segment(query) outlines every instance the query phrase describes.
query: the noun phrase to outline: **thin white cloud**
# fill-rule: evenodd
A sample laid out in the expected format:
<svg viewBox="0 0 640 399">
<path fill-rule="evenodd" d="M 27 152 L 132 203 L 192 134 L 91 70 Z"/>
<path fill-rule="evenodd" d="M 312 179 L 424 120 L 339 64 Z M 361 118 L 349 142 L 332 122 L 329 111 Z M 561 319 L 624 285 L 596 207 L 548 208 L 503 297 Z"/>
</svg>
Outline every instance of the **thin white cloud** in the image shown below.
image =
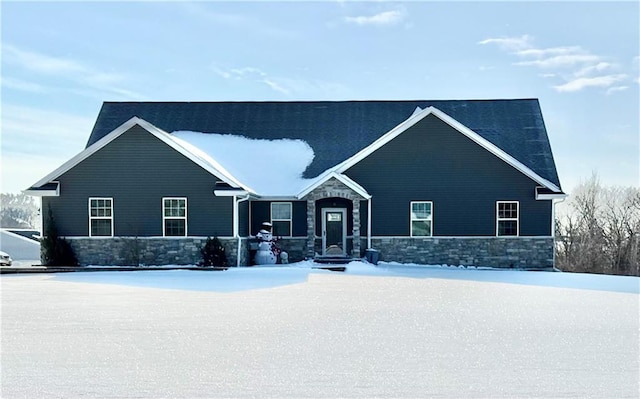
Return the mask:
<svg viewBox="0 0 640 399">
<path fill-rule="evenodd" d="M 516 55 L 526 58 L 529 57 L 538 59 L 543 58 L 550 56 L 554 56 L 568 54 L 580 54 L 585 52 L 581 47 L 577 46 L 569 46 L 565 47 L 555 47 L 542 49 L 534 48 L 529 48 L 515 52 Z"/>
<path fill-rule="evenodd" d="M 590 65 L 586 66 L 580 70 L 575 72 L 574 75 L 578 77 L 584 77 L 595 74 L 612 68 L 616 65 L 606 62 L 600 62 L 594 65 Z"/>
<path fill-rule="evenodd" d="M 48 90 L 44 87 L 36 83 L 26 81 L 18 78 L 12 78 L 4 75 L 0 81 L 2 86 L 6 88 L 16 90 L 29 92 L 34 93 L 43 93 Z"/>
<path fill-rule="evenodd" d="M 542 59 L 527 61 L 516 62 L 515 65 L 524 66 L 534 66 L 545 69 L 571 67 L 582 64 L 589 63 L 598 62 L 601 58 L 595 55 L 575 54 L 569 54 L 565 55 L 560 55 Z"/>
<path fill-rule="evenodd" d="M 561 85 L 552 86 L 557 92 L 575 92 L 588 87 L 603 87 L 601 88 L 609 87 L 616 83 L 626 79 L 628 75 L 622 74 L 617 74 L 613 75 L 609 75 L 585 78 L 584 77 L 575 79 Z"/>
<path fill-rule="evenodd" d="M 215 65 L 212 65 L 211 68 L 215 74 L 216 73 L 219 76 L 225 79 L 230 79 L 232 78 L 232 74 L 229 72 Z"/>
<path fill-rule="evenodd" d="M 212 64 L 211 68 L 217 75 L 225 79 L 243 80 L 248 79 L 257 79 L 266 77 L 268 75 L 266 73 L 258 68 L 253 67 L 231 68 L 225 68 L 220 66 L 216 64 Z"/>
<path fill-rule="evenodd" d="M 347 87 L 339 83 L 329 82 L 321 80 L 276 76 L 259 68 L 251 66 L 236 68 L 229 68 L 214 64 L 211 68 L 213 72 L 222 78 L 229 81 L 246 82 L 251 82 L 266 86 L 279 94 L 289 97 L 294 95 L 298 98 L 306 96 L 312 98 L 327 98 L 346 97 L 350 91 Z"/>
<path fill-rule="evenodd" d="M 261 81 L 272 89 L 276 91 L 286 95 L 290 95 L 292 93 L 291 92 L 270 79 L 264 79 Z"/>
<path fill-rule="evenodd" d="M 623 90 L 611 88 L 614 84 L 627 79 L 628 75 L 621 73 L 612 73 L 620 67 L 615 63 L 605 61 L 605 57 L 593 54 L 580 46 L 560 46 L 545 48 L 537 48 L 532 37 L 528 35 L 523 35 L 518 37 L 511 37 L 491 38 L 480 41 L 478 45 L 495 44 L 501 49 L 520 59 L 512 65 L 527 67 L 534 67 L 547 71 L 539 76 L 546 78 L 563 79 L 563 83 L 552 86 L 557 92 L 573 92 L 592 87 L 609 88 L 613 90 L 607 93 Z M 618 84 L 617 88 L 626 87 Z"/>
<path fill-rule="evenodd" d="M 288 93 L 297 97 L 308 97 L 316 99 L 321 98 L 329 98 L 333 99 L 337 98 L 346 97 L 349 92 L 348 88 L 339 83 L 331 82 L 315 79 L 309 79 L 285 77 L 271 77 L 269 80 Z"/>
<path fill-rule="evenodd" d="M 4 53 L 2 57 L 9 62 L 17 64 L 26 69 L 39 73 L 55 75 L 61 74 L 82 73 L 86 73 L 86 68 L 79 63 L 72 60 L 50 56 L 34 52 L 21 49 L 12 45 L 3 44 L 2 49 Z"/>
<path fill-rule="evenodd" d="M 235 75 L 238 77 L 241 77 L 255 75 L 262 76 L 262 77 L 266 76 L 266 73 L 261 70 L 257 68 L 251 67 L 243 67 L 245 68 L 233 69 L 229 70 Z"/>
<path fill-rule="evenodd" d="M 402 22 L 406 17 L 406 11 L 403 9 L 396 9 L 398 10 L 393 10 L 381 12 L 373 15 L 367 16 L 350 16 L 344 17 L 344 21 L 348 23 L 355 24 L 361 26 L 373 25 L 374 26 L 387 26 L 396 25 Z"/>
<path fill-rule="evenodd" d="M 630 88 L 627 86 L 616 86 L 612 87 L 611 86 L 608 90 L 607 88 L 606 94 L 609 95 L 619 92 L 625 91 Z"/>
<path fill-rule="evenodd" d="M 509 51 L 520 51 L 528 49 L 532 46 L 532 37 L 526 34 L 519 37 L 512 37 L 490 38 L 477 42 L 481 45 L 494 44 L 498 45 L 501 49 Z"/>
<path fill-rule="evenodd" d="M 71 92 L 84 91 L 88 88 L 100 92 L 99 96 L 103 99 L 115 95 L 119 99 L 142 100 L 146 97 L 126 87 L 130 79 L 122 74 L 105 72 L 69 58 L 53 56 L 32 51 L 8 44 L 3 44 L 3 62 L 34 73 L 40 75 L 57 78 L 61 81 L 69 82 L 80 87 L 80 89 L 71 87 L 67 90 Z M 44 86 L 39 86 L 44 90 Z"/>
</svg>

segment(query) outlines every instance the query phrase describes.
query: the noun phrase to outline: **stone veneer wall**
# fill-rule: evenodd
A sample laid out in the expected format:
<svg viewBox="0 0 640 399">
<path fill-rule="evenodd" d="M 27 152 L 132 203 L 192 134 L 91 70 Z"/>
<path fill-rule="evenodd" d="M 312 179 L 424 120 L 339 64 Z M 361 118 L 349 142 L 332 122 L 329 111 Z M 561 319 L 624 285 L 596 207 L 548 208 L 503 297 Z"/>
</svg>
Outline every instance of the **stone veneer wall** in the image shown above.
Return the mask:
<svg viewBox="0 0 640 399">
<path fill-rule="evenodd" d="M 553 266 L 554 240 L 550 237 L 434 237 L 419 238 L 399 237 L 372 237 L 372 247 L 379 252 L 379 260 L 406 263 L 502 267 L 507 268 L 548 268 Z M 169 238 L 152 238 L 115 237 L 111 238 L 68 238 L 81 265 L 195 265 L 202 260 L 200 250 L 206 242 L 205 237 Z M 277 244 L 289 254 L 289 263 L 304 260 L 307 254 L 307 238 L 281 238 Z M 236 266 L 238 238 L 219 238 L 225 247 L 229 266 Z M 241 240 L 240 259 L 240 266 L 250 265 L 249 258 L 248 239 L 244 238 Z M 366 248 L 366 238 L 362 238 L 362 249 Z"/>
<path fill-rule="evenodd" d="M 203 259 L 200 250 L 206 244 L 207 237 L 163 238 L 109 237 L 111 238 L 66 238 L 72 246 L 81 265 L 130 265 L 134 266 L 143 265 L 196 265 Z M 238 238 L 219 238 L 225 247 L 229 266 L 236 266 Z M 248 260 L 248 251 L 246 247 L 246 239 L 242 239 L 241 246 L 241 265 Z"/>
<path fill-rule="evenodd" d="M 510 268 L 548 268 L 553 267 L 554 257 L 554 239 L 550 237 L 438 237 L 419 238 L 399 237 L 380 238 L 372 237 L 372 248 L 379 250 L 379 260 L 404 263 L 461 265 L 470 266 L 484 266 Z"/>
</svg>

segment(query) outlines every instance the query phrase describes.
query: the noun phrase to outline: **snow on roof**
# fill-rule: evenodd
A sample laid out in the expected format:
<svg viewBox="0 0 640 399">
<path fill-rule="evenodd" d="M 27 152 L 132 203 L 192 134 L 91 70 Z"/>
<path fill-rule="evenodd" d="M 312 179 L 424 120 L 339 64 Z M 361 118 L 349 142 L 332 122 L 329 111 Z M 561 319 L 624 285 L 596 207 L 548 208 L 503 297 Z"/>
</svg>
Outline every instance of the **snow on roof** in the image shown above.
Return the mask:
<svg viewBox="0 0 640 399">
<path fill-rule="evenodd" d="M 172 137 L 183 146 L 187 147 L 196 155 L 219 167 L 220 166 L 244 186 L 248 190 L 263 196 L 294 196 L 314 180 L 302 178 L 302 174 L 311 163 L 315 155 L 309 144 L 302 140 L 284 139 L 267 140 L 263 139 L 253 139 L 237 135 L 188 131 L 176 131 L 171 133 Z"/>
</svg>

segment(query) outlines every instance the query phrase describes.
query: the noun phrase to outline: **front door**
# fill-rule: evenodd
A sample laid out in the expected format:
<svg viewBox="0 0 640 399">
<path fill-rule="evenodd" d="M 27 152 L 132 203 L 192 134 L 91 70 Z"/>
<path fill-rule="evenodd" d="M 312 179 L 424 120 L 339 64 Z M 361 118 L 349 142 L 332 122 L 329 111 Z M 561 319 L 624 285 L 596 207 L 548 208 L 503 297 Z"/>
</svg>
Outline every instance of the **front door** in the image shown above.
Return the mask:
<svg viewBox="0 0 640 399">
<path fill-rule="evenodd" d="M 347 227 L 346 218 L 347 210 L 344 208 L 324 208 L 322 211 L 322 235 L 323 255 L 344 255 L 346 252 L 346 231 Z"/>
</svg>

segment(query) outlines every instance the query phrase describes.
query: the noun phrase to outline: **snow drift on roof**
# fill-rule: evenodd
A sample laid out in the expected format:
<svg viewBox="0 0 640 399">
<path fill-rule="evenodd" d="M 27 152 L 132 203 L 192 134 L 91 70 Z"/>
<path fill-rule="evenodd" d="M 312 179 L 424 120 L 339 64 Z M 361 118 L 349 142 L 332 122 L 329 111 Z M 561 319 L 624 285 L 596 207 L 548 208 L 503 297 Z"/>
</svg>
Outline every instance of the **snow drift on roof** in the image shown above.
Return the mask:
<svg viewBox="0 0 640 399">
<path fill-rule="evenodd" d="M 296 194 L 312 181 L 302 178 L 302 173 L 313 161 L 314 153 L 311 147 L 305 142 L 301 140 L 285 139 L 269 140 L 263 139 L 253 139 L 236 135 L 187 131 L 176 131 L 171 133 L 174 139 L 182 144 L 186 143 L 200 151 L 196 155 L 220 165 L 247 188 L 262 196 L 291 196 Z"/>
</svg>

